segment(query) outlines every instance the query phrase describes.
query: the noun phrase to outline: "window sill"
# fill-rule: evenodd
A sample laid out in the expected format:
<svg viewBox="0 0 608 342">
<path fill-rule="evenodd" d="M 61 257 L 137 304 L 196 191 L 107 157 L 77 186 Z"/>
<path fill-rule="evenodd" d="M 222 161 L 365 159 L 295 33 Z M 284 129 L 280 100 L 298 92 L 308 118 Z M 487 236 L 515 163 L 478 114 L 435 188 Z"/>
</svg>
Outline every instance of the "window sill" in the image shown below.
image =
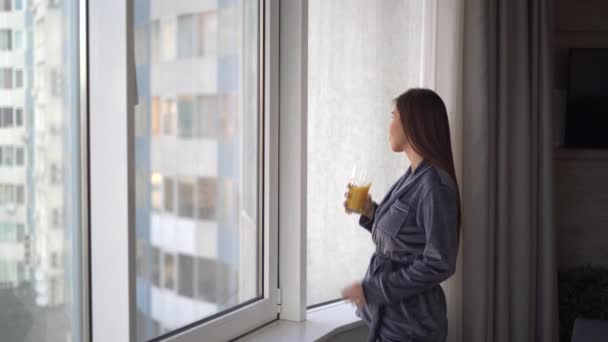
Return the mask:
<svg viewBox="0 0 608 342">
<path fill-rule="evenodd" d="M 345 301 L 339 302 L 309 310 L 305 321 L 298 322 L 283 320 L 277 320 L 258 330 L 256 330 L 240 338 L 235 341 L 242 342 L 293 341 L 307 342 L 324 340 L 342 332 L 366 325 L 363 321 L 355 315 L 355 307 L 351 304 Z"/>
</svg>

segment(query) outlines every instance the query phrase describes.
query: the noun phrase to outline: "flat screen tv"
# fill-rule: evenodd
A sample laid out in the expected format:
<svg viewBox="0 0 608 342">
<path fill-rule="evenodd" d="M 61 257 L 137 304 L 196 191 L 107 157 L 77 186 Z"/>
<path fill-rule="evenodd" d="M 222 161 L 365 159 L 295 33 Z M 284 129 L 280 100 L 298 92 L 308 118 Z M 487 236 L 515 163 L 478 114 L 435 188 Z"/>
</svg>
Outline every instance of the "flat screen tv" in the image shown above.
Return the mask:
<svg viewBox="0 0 608 342">
<path fill-rule="evenodd" d="M 565 146 L 571 148 L 608 148 L 608 48 L 579 48 L 570 50 L 569 61 L 566 117 L 565 138 Z"/>
</svg>

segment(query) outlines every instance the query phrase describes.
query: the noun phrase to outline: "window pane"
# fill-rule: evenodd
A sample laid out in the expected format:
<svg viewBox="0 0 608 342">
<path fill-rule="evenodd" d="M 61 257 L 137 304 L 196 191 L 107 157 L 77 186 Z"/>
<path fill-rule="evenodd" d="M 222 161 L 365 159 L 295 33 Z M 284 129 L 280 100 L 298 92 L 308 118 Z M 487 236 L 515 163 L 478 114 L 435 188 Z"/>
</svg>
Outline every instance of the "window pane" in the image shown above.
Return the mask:
<svg viewBox="0 0 608 342">
<path fill-rule="evenodd" d="M 137 111 L 147 119 L 138 118 L 146 127 L 135 136 L 135 161 L 137 173 L 146 184 L 138 181 L 136 193 L 150 197 L 145 201 L 137 201 L 136 225 L 138 238 L 152 252 L 140 254 L 137 268 L 149 267 L 151 277 L 147 279 L 139 272 L 137 294 L 137 341 L 149 340 L 232 308 L 262 295 L 259 285 L 261 266 L 258 262 L 260 227 L 258 227 L 258 167 L 262 162 L 259 158 L 259 114 L 258 0 L 238 0 L 210 2 L 188 1 L 184 2 L 136 0 L 134 38 L 137 49 L 136 66 L 140 103 L 148 103 Z"/>
<path fill-rule="evenodd" d="M 9 107 L 5 107 L 3 108 L 2 109 L 2 127 L 9 127 L 13 126 L 13 109 Z"/>
<path fill-rule="evenodd" d="M 179 254 L 179 287 L 178 291 L 179 295 L 190 298 L 194 298 L 194 272 L 193 257 L 189 255 L 183 254 Z"/>
<path fill-rule="evenodd" d="M 23 48 L 23 34 L 21 30 L 16 30 L 14 33 L 14 47 L 15 49 L 19 49 Z"/>
<path fill-rule="evenodd" d="M 194 126 L 193 119 L 193 101 L 192 97 L 180 97 L 178 101 L 178 136 L 182 138 L 189 138 L 193 137 L 193 130 Z"/>
<path fill-rule="evenodd" d="M 15 110 L 15 125 L 18 126 L 23 126 L 23 110 L 19 108 L 18 108 L 16 109 Z M 0 126 L 1 128 L 1 124 Z"/>
<path fill-rule="evenodd" d="M 10 89 L 12 88 L 13 80 L 13 69 L 11 68 L 0 68 L 0 89 Z"/>
<path fill-rule="evenodd" d="M 12 6 L 12 0 L 0 0 L 0 11 L 11 11 Z"/>
<path fill-rule="evenodd" d="M 182 217 L 190 218 L 194 218 L 194 193 L 193 184 L 189 182 L 185 181 L 180 181 L 178 184 L 178 215 Z"/>
<path fill-rule="evenodd" d="M 12 30 L 8 29 L 0 29 L 0 51 L 10 51 L 12 48 Z"/>
<path fill-rule="evenodd" d="M 79 41 L 78 1 L 42 1 L 0 0 L 0 9 L 11 13 L 0 13 L 0 101 L 0 141 L 0 160 L 0 281 L 0 341 L 51 342 L 82 341 L 81 321 L 88 318 L 81 315 L 81 289 L 88 284 L 81 284 L 82 259 L 80 242 L 82 233 L 80 187 L 81 176 L 80 171 L 80 113 L 78 103 L 80 88 L 79 51 L 74 43 Z M 56 94 L 43 87 L 34 89 L 30 81 L 43 79 L 52 72 L 56 74 L 61 92 Z M 58 183 L 53 181 L 52 165 L 60 165 L 65 175 Z"/>
<path fill-rule="evenodd" d="M 372 176 L 371 196 L 378 202 L 390 186 L 407 168 L 403 154 L 392 153 L 388 144 L 388 131 L 392 100 L 408 88 L 419 85 L 423 6 L 423 1 L 414 0 L 392 1 L 351 0 L 347 3 L 319 0 L 310 0 L 309 5 L 308 128 L 308 184 L 307 199 L 308 237 L 307 304 L 312 305 L 340 298 L 340 290 L 351 282 L 362 279 L 374 248 L 370 233 L 358 226 L 357 216 L 347 216 L 341 208 L 342 199 L 353 165 L 364 166 Z"/>
</svg>

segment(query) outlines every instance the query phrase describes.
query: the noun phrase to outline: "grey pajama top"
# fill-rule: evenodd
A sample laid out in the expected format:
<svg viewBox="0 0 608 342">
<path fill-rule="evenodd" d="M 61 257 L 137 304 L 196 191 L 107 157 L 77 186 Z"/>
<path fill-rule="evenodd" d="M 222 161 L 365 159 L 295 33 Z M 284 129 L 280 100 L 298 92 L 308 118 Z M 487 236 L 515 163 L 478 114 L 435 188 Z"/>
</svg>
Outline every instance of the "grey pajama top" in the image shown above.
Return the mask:
<svg viewBox="0 0 608 342">
<path fill-rule="evenodd" d="M 440 284 L 454 273 L 458 248 L 458 212 L 456 184 L 447 172 L 429 164 L 423 160 L 412 174 L 411 166 L 394 184 L 379 204 L 374 203 L 375 213 L 372 220 L 361 215 L 359 224 L 370 232 L 376 248 L 362 282 L 363 291 L 367 304 L 362 310 L 357 309 L 356 314 L 370 326 L 368 342 L 385 341 L 445 341 L 447 334 L 446 298 Z"/>
</svg>

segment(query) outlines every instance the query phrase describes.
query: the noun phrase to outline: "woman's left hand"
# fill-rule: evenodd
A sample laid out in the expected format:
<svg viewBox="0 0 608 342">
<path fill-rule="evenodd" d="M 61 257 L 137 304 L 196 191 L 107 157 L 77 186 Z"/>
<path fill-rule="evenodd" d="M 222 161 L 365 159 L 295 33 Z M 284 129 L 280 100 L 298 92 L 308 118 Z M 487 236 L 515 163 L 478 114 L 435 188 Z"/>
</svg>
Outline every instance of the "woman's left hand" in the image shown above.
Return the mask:
<svg viewBox="0 0 608 342">
<path fill-rule="evenodd" d="M 362 286 L 360 282 L 356 282 L 344 288 L 341 293 L 343 298 L 347 299 L 352 303 L 356 305 L 361 310 L 366 304 L 366 303 Z"/>
</svg>

